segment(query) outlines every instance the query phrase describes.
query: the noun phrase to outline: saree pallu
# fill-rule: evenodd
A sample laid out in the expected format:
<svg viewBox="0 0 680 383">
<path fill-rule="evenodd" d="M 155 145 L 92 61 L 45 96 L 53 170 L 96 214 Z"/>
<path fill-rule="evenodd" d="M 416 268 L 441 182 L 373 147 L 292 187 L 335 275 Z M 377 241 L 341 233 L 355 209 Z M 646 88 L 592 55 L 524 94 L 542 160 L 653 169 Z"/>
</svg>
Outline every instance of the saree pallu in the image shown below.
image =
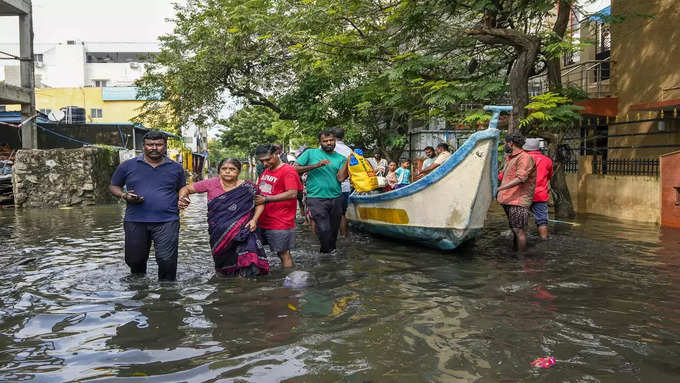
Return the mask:
<svg viewBox="0 0 680 383">
<path fill-rule="evenodd" d="M 251 277 L 267 274 L 269 270 L 269 266 L 262 243 L 256 232 L 251 232 L 246 224 L 253 216 L 254 203 L 253 199 L 257 190 L 253 183 L 246 181 L 235 188 L 209 201 L 208 206 L 208 220 L 211 249 L 217 272 L 229 276 L 239 275 L 245 277 Z"/>
</svg>

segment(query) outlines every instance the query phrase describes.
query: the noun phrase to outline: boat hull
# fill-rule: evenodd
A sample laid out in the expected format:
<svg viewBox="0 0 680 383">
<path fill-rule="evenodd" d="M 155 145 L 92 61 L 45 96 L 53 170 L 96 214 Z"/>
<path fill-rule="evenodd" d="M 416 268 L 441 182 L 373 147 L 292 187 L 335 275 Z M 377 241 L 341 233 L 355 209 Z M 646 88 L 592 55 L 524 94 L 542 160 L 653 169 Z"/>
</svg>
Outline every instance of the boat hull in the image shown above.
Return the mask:
<svg viewBox="0 0 680 383">
<path fill-rule="evenodd" d="M 408 186 L 390 192 L 373 195 L 351 195 L 347 216 L 353 227 L 359 230 L 407 241 L 417 242 L 427 246 L 445 250 L 454 249 L 462 243 L 477 236 L 481 231 L 497 185 L 497 144 L 499 133 L 497 129 L 490 128 L 484 131 L 473 134 L 460 149 L 453 154 L 450 159 L 424 178 Z"/>
</svg>

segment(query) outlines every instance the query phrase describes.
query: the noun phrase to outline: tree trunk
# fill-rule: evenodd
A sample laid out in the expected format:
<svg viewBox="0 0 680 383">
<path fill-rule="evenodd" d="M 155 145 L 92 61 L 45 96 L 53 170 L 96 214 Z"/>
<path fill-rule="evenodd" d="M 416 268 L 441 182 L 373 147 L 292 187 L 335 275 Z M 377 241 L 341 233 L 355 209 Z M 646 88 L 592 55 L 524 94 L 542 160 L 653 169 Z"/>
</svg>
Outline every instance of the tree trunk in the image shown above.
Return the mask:
<svg viewBox="0 0 680 383">
<path fill-rule="evenodd" d="M 512 108 L 511 118 L 508 130 L 510 133 L 518 130 L 519 124 L 522 119 L 526 118 L 527 112 L 525 106 L 529 104 L 528 81 L 530 72 L 538 54 L 538 44 L 534 44 L 529 46 L 516 48 L 517 53 L 517 57 L 510 72 L 509 79 Z"/>
<path fill-rule="evenodd" d="M 573 218 L 575 213 L 570 193 L 567 186 L 565 169 L 565 163 L 570 158 L 565 158 L 559 154 L 559 148 L 563 143 L 564 133 L 544 133 L 540 135 L 549 143 L 549 156 L 553 161 L 553 177 L 550 182 L 551 188 L 551 192 L 555 206 L 555 216 L 558 218 Z"/>
<path fill-rule="evenodd" d="M 517 56 L 511 69 L 509 75 L 509 83 L 513 109 L 509 126 L 509 132 L 517 131 L 521 120 L 527 116 L 527 111 L 525 107 L 529 102 L 528 83 L 528 79 L 538 55 L 540 47 L 540 40 L 519 30 L 499 28 L 495 28 L 487 26 L 483 26 L 480 28 L 465 31 L 467 34 L 484 43 L 489 44 L 501 44 L 514 47 Z"/>
<path fill-rule="evenodd" d="M 573 0 L 560 0 L 558 4 L 558 12 L 555 23 L 553 27 L 553 31 L 556 36 L 561 39 L 564 37 L 569 23 Z M 547 76 L 550 91 L 558 91 L 561 87 L 561 68 L 558 56 L 550 59 L 546 60 Z"/>
<path fill-rule="evenodd" d="M 555 205 L 555 216 L 561 218 L 572 218 L 575 214 L 573 204 L 566 182 L 566 175 L 564 169 L 564 162 L 569 160 L 569 158 L 563 158 L 559 153 L 559 149 L 563 142 L 564 133 L 550 134 L 543 134 L 549 144 L 549 148 L 550 156 L 553 160 L 553 177 L 551 181 L 551 186 L 553 198 Z M 560 0 L 557 18 L 554 26 L 553 31 L 557 37 L 563 38 L 566 32 L 572 7 L 573 0 Z M 558 57 L 546 60 L 547 74 L 550 91 L 558 91 L 561 87 L 561 68 Z"/>
</svg>

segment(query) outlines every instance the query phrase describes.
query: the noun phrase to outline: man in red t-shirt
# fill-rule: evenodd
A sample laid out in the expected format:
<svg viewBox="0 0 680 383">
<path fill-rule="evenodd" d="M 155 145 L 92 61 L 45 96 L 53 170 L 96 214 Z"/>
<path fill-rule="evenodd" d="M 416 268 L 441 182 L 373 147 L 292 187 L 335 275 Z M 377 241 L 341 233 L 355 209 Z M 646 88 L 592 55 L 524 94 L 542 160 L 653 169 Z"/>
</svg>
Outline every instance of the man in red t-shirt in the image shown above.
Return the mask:
<svg viewBox="0 0 680 383">
<path fill-rule="evenodd" d="M 536 182 L 533 202 L 531 206 L 531 210 L 534 216 L 540 237 L 546 240 L 549 236 L 548 225 L 548 219 L 549 183 L 553 175 L 553 164 L 551 159 L 543 154 L 540 150 L 540 140 L 537 138 L 528 138 L 523 148 L 533 159 L 536 166 Z"/>
<path fill-rule="evenodd" d="M 277 154 L 278 149 L 275 145 L 265 144 L 257 147 L 255 153 L 256 158 L 261 161 L 265 169 L 258 181 L 259 195 L 255 197 L 255 205 L 265 204 L 265 208 L 258 221 L 262 238 L 268 243 L 272 251 L 277 253 L 281 259 L 283 268 L 294 267 L 290 251 L 295 245 L 295 218 L 297 207 L 297 193 L 303 189 L 297 172 L 293 166 L 283 163 Z"/>
</svg>

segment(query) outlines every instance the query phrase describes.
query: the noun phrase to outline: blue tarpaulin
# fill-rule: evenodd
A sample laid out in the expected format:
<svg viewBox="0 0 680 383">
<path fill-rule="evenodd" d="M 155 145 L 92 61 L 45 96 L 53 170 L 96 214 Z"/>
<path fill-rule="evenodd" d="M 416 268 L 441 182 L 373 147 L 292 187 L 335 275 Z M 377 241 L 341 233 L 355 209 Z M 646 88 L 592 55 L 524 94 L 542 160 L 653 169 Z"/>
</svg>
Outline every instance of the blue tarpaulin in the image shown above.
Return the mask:
<svg viewBox="0 0 680 383">
<path fill-rule="evenodd" d="M 611 6 L 608 6 L 598 11 L 590 17 L 590 20 L 604 22 L 603 16 L 610 16 L 611 14 Z"/>
</svg>

